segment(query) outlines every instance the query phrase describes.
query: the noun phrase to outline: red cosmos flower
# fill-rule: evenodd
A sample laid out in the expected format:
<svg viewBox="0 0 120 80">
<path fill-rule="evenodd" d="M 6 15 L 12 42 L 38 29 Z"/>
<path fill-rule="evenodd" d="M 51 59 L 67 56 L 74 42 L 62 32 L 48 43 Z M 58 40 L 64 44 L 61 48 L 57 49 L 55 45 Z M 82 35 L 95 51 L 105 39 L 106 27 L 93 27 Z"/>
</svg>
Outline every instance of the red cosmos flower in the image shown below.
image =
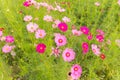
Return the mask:
<svg viewBox="0 0 120 80">
<path fill-rule="evenodd" d="M 41 54 L 45 52 L 46 48 L 46 45 L 42 43 L 40 43 L 36 46 L 36 50 L 38 53 L 42 53 Z"/>
<path fill-rule="evenodd" d="M 101 54 L 100 57 L 103 61 L 106 57 L 105 54 Z"/>
<path fill-rule="evenodd" d="M 58 24 L 58 28 L 63 32 L 66 32 L 68 29 L 68 25 L 66 23 L 62 22 Z"/>
<path fill-rule="evenodd" d="M 81 29 L 80 30 L 86 35 L 90 34 L 89 33 L 89 28 L 85 27 L 87 26 L 83 26 L 79 28 Z"/>
</svg>

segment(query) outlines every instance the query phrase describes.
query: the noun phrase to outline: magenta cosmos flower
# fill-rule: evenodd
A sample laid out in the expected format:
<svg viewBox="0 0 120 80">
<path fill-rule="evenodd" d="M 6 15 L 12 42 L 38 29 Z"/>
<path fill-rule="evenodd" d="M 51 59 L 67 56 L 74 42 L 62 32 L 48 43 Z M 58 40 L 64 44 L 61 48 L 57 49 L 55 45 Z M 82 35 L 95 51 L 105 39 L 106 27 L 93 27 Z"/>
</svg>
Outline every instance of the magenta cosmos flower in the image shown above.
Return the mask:
<svg viewBox="0 0 120 80">
<path fill-rule="evenodd" d="M 91 45 L 93 53 L 98 56 L 101 54 L 100 50 L 97 45 L 93 44 Z"/>
<path fill-rule="evenodd" d="M 69 62 L 70 62 L 75 59 L 75 51 L 74 53 L 73 49 L 66 48 L 63 52 L 62 56 L 64 60 L 64 61 Z"/>
<path fill-rule="evenodd" d="M 77 79 L 79 79 L 82 73 L 82 70 L 81 66 L 80 66 L 77 64 L 76 64 L 72 66 L 71 71 L 71 77 L 76 80 Z"/>
<path fill-rule="evenodd" d="M 67 41 L 67 40 L 65 36 L 58 33 L 56 33 L 55 36 L 55 42 L 58 47 L 61 46 L 62 46 L 66 45 Z"/>
<path fill-rule="evenodd" d="M 30 22 L 31 23 L 27 24 L 27 27 L 26 25 L 28 32 L 34 33 L 32 32 L 35 32 L 37 30 L 38 26 L 36 23 Z"/>
<path fill-rule="evenodd" d="M 79 28 L 81 29 L 80 30 L 84 33 L 82 34 L 88 35 L 89 33 L 89 28 L 85 27 L 87 26 L 83 26 Z"/>
<path fill-rule="evenodd" d="M 5 53 L 10 53 L 12 50 L 12 46 L 6 45 L 4 45 L 2 49 L 2 52 Z"/>
<path fill-rule="evenodd" d="M 26 7 L 29 7 L 31 4 L 27 1 L 26 1 L 22 4 Z"/>
<path fill-rule="evenodd" d="M 47 35 L 46 34 L 45 30 L 39 29 L 38 29 L 35 34 L 35 35 L 37 39 L 39 38 L 43 38 Z"/>
<path fill-rule="evenodd" d="M 97 41 L 102 42 L 104 41 L 104 36 L 103 35 L 99 35 L 99 33 L 96 37 Z"/>
<path fill-rule="evenodd" d="M 5 41 L 9 43 L 13 43 L 14 41 L 14 37 L 12 36 L 6 36 L 5 39 Z"/>
<path fill-rule="evenodd" d="M 82 44 L 82 49 L 84 54 L 85 54 L 89 51 L 89 47 L 88 43 L 84 42 Z"/>
<path fill-rule="evenodd" d="M 40 43 L 36 46 L 36 50 L 38 53 L 42 53 L 41 54 L 45 52 L 46 48 L 46 45 L 42 43 Z"/>
<path fill-rule="evenodd" d="M 58 28 L 63 32 L 66 32 L 68 29 L 68 25 L 66 23 L 62 22 L 58 24 Z"/>
<path fill-rule="evenodd" d="M 92 40 L 93 37 L 91 33 L 87 36 L 88 41 L 89 40 Z"/>
</svg>

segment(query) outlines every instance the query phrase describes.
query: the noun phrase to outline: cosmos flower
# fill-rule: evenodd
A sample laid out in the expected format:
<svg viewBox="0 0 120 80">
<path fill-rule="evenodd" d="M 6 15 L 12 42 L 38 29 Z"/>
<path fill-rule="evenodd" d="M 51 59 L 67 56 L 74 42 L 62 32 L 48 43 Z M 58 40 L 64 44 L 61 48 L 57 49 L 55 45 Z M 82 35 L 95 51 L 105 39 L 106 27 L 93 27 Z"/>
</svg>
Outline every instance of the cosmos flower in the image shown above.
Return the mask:
<svg viewBox="0 0 120 80">
<path fill-rule="evenodd" d="M 27 15 L 24 17 L 24 21 L 28 22 L 32 20 L 32 16 L 31 15 Z"/>
<path fill-rule="evenodd" d="M 66 10 L 62 8 L 61 8 L 58 4 L 54 10 L 58 10 L 60 12 L 65 12 Z"/>
<path fill-rule="evenodd" d="M 55 57 L 58 57 L 59 56 L 61 51 L 60 51 L 58 47 L 54 48 L 52 46 L 52 51 L 51 55 L 55 55 Z"/>
<path fill-rule="evenodd" d="M 61 46 L 62 46 L 66 45 L 67 41 L 67 40 L 65 36 L 58 33 L 56 33 L 55 36 L 55 42 L 58 47 Z"/>
<path fill-rule="evenodd" d="M 79 28 L 81 29 L 80 30 L 84 33 L 82 34 L 88 35 L 89 33 L 89 28 L 85 27 L 87 26 L 83 26 Z"/>
<path fill-rule="evenodd" d="M 4 34 L 2 33 L 4 32 L 0 31 L 0 37 Z"/>
<path fill-rule="evenodd" d="M 72 29 L 72 34 L 78 36 L 79 36 L 83 33 L 81 31 L 76 29 Z"/>
<path fill-rule="evenodd" d="M 26 7 L 29 7 L 31 4 L 27 1 L 26 1 L 22 4 Z"/>
<path fill-rule="evenodd" d="M 43 20 L 48 22 L 52 22 L 53 20 L 52 16 L 47 15 L 45 16 L 44 16 Z"/>
<path fill-rule="evenodd" d="M 63 32 L 66 32 L 68 29 L 68 25 L 66 23 L 62 22 L 58 24 L 58 28 Z"/>
<path fill-rule="evenodd" d="M 85 54 L 89 51 L 89 47 L 88 43 L 84 42 L 82 44 L 82 48 L 83 54 Z"/>
<path fill-rule="evenodd" d="M 116 39 L 115 42 L 118 47 L 120 47 L 120 39 Z"/>
<path fill-rule="evenodd" d="M 96 37 L 96 40 L 100 42 L 103 42 L 104 40 L 104 36 L 103 35 L 99 35 L 99 33 Z"/>
<path fill-rule="evenodd" d="M 6 44 L 6 45 L 3 46 L 2 51 L 4 53 L 10 53 L 12 50 L 12 46 L 10 46 Z"/>
<path fill-rule="evenodd" d="M 97 45 L 93 44 L 91 45 L 93 53 L 98 56 L 101 54 L 100 50 Z"/>
<path fill-rule="evenodd" d="M 100 35 L 104 35 L 105 34 L 101 29 L 97 29 L 96 32 Z"/>
<path fill-rule="evenodd" d="M 29 24 L 28 23 L 26 27 L 29 33 L 30 31 L 32 33 L 36 31 L 38 27 L 39 26 L 35 23 L 31 22 Z"/>
<path fill-rule="evenodd" d="M 4 37 L 3 35 L 1 38 L 0 36 L 0 41 L 5 41 L 6 39 L 5 35 Z"/>
<path fill-rule="evenodd" d="M 99 2 L 95 2 L 95 6 L 100 6 L 100 3 Z"/>
<path fill-rule="evenodd" d="M 44 38 L 46 35 L 46 34 L 45 30 L 39 29 L 35 32 L 36 39 L 40 38 Z"/>
<path fill-rule="evenodd" d="M 118 0 L 118 5 L 120 5 L 120 0 Z"/>
<path fill-rule="evenodd" d="M 91 33 L 87 36 L 88 41 L 89 40 L 92 40 L 93 37 Z"/>
<path fill-rule="evenodd" d="M 12 36 L 6 36 L 5 39 L 5 41 L 9 43 L 13 43 L 14 41 L 14 37 Z"/>
<path fill-rule="evenodd" d="M 75 59 L 75 52 L 72 50 L 74 49 L 66 48 L 63 52 L 62 56 L 64 60 L 64 61 L 69 62 L 70 62 Z"/>
<path fill-rule="evenodd" d="M 59 20 L 55 20 L 53 25 L 52 26 L 53 28 L 57 28 L 58 26 L 59 23 L 60 25 L 61 21 Z"/>
<path fill-rule="evenodd" d="M 77 64 L 76 64 L 72 66 L 71 71 L 71 77 L 76 80 L 77 79 L 79 79 L 82 73 L 82 70 L 81 66 L 80 66 Z"/>
<path fill-rule="evenodd" d="M 44 53 L 46 49 L 46 45 L 42 43 L 39 43 L 36 47 L 36 51 L 41 54 L 43 54 Z"/>
<path fill-rule="evenodd" d="M 69 18 L 65 16 L 65 17 L 62 18 L 62 19 L 66 24 L 66 22 L 70 22 L 71 21 L 70 18 Z"/>
</svg>

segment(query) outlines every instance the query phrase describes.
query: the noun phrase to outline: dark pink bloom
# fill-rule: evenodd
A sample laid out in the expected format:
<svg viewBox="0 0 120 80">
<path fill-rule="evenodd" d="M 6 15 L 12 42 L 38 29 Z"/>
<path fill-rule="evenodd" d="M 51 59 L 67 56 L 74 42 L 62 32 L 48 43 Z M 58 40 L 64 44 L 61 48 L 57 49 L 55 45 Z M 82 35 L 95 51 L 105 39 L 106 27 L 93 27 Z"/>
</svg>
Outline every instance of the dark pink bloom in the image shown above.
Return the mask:
<svg viewBox="0 0 120 80">
<path fill-rule="evenodd" d="M 28 3 L 30 2 L 26 1 L 22 4 L 26 7 L 29 7 L 31 4 Z"/>
<path fill-rule="evenodd" d="M 85 55 L 89 50 L 89 46 L 88 43 L 84 42 L 83 44 L 82 42 L 82 50 Z"/>
<path fill-rule="evenodd" d="M 36 50 L 38 53 L 42 53 L 41 54 L 45 52 L 46 48 L 46 45 L 42 43 L 40 43 L 36 46 Z"/>
<path fill-rule="evenodd" d="M 61 31 L 66 32 L 68 29 L 68 25 L 66 23 L 62 22 L 58 24 L 58 27 Z"/>
<path fill-rule="evenodd" d="M 13 43 L 14 41 L 14 37 L 12 36 L 6 36 L 5 41 L 9 43 Z"/>
<path fill-rule="evenodd" d="M 90 41 L 93 37 L 91 33 L 87 36 L 88 41 L 89 39 Z"/>
<path fill-rule="evenodd" d="M 97 41 L 102 42 L 104 41 L 104 36 L 102 35 L 97 35 L 96 37 Z"/>
<path fill-rule="evenodd" d="M 82 34 L 88 35 L 89 33 L 89 28 L 85 27 L 87 26 L 83 26 L 79 28 L 81 29 L 80 30 L 84 33 Z"/>
</svg>

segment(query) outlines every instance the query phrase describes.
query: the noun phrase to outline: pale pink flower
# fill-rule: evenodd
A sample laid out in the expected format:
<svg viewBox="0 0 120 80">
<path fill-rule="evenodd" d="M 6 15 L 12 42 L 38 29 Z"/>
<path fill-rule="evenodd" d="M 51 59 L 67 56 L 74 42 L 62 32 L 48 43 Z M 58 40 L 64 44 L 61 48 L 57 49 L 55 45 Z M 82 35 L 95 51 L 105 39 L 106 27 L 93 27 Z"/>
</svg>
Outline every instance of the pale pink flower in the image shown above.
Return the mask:
<svg viewBox="0 0 120 80">
<path fill-rule="evenodd" d="M 58 47 L 61 46 L 62 46 L 66 45 L 67 41 L 67 40 L 65 36 L 58 33 L 56 33 L 55 36 L 55 42 Z"/>
<path fill-rule="evenodd" d="M 100 3 L 99 2 L 95 2 L 95 6 L 100 6 Z"/>
<path fill-rule="evenodd" d="M 6 37 L 5 36 L 1 36 L 3 37 L 0 37 L 0 41 L 5 41 Z"/>
<path fill-rule="evenodd" d="M 0 31 L 0 37 L 4 34 L 2 33 L 4 32 Z"/>
<path fill-rule="evenodd" d="M 91 45 L 93 53 L 98 56 L 101 54 L 100 50 L 97 45 L 93 44 Z"/>
<path fill-rule="evenodd" d="M 63 52 L 62 56 L 64 60 L 64 61 L 69 62 L 70 62 L 75 59 L 75 55 L 76 53 L 72 50 L 74 49 L 66 48 Z"/>
<path fill-rule="evenodd" d="M 75 80 L 80 78 L 81 74 L 82 74 L 82 70 L 81 66 L 80 66 L 77 64 L 76 64 L 72 66 L 71 71 L 71 75 L 72 79 L 76 79 Z"/>
<path fill-rule="evenodd" d="M 59 23 L 60 25 L 61 21 L 59 20 L 55 20 L 53 25 L 52 26 L 53 28 L 57 28 L 58 26 Z"/>
<path fill-rule="evenodd" d="M 43 20 L 48 22 L 52 22 L 53 20 L 52 16 L 47 15 L 45 16 L 44 16 Z"/>
<path fill-rule="evenodd" d="M 65 17 L 62 18 L 62 19 L 66 24 L 66 22 L 70 22 L 71 21 L 70 18 L 69 18 L 65 16 Z"/>
<path fill-rule="evenodd" d="M 116 39 L 115 42 L 118 47 L 120 47 L 120 39 Z"/>
<path fill-rule="evenodd" d="M 5 38 L 6 42 L 11 43 L 15 42 L 14 41 L 14 37 L 12 36 L 6 36 L 6 40 Z"/>
<path fill-rule="evenodd" d="M 51 5 L 50 4 L 47 8 L 48 11 L 53 10 L 54 10 L 54 7 Z"/>
<path fill-rule="evenodd" d="M 72 29 L 72 34 L 78 36 L 79 36 L 83 33 L 81 31 L 76 29 Z"/>
<path fill-rule="evenodd" d="M 34 33 L 32 32 L 35 32 L 37 30 L 38 26 L 36 23 L 30 22 L 31 23 L 27 24 L 27 27 L 26 25 L 28 32 Z"/>
<path fill-rule="evenodd" d="M 118 5 L 120 5 L 120 0 L 118 0 Z"/>
<path fill-rule="evenodd" d="M 30 3 L 28 4 L 32 4 L 30 5 L 35 4 L 36 4 L 36 1 L 34 0 L 27 0 L 26 1 Z"/>
<path fill-rule="evenodd" d="M 48 3 L 44 2 L 42 2 L 38 4 L 40 4 L 40 5 L 47 8 L 49 6 Z"/>
<path fill-rule="evenodd" d="M 24 21 L 28 22 L 32 20 L 32 16 L 31 15 L 27 15 L 24 17 Z"/>
<path fill-rule="evenodd" d="M 66 10 L 62 8 L 58 5 L 57 5 L 55 9 L 56 10 L 58 10 L 60 12 L 65 12 Z"/>
<path fill-rule="evenodd" d="M 8 53 L 12 51 L 12 46 L 6 45 L 4 45 L 2 49 L 3 54 L 4 53 Z"/>
<path fill-rule="evenodd" d="M 46 35 L 46 34 L 45 30 L 39 29 L 35 32 L 36 39 L 40 38 L 44 38 Z"/>
<path fill-rule="evenodd" d="M 55 57 L 58 57 L 60 55 L 61 51 L 58 47 L 54 48 L 52 46 L 52 51 L 51 55 L 55 55 Z"/>
<path fill-rule="evenodd" d="M 102 31 L 104 30 L 98 29 L 96 31 L 99 35 L 103 35 L 106 34 Z"/>
</svg>

